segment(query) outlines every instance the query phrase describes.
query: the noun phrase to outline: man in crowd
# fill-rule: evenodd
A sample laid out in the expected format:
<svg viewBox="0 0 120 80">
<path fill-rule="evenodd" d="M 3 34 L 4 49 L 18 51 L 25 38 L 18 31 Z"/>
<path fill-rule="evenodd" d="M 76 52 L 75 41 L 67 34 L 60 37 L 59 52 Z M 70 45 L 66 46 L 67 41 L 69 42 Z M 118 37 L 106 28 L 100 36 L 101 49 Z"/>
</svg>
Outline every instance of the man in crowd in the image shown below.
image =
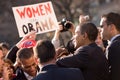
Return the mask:
<svg viewBox="0 0 120 80">
<path fill-rule="evenodd" d="M 31 49 L 27 49 L 25 48 L 30 48 L 34 47 L 35 43 L 36 33 L 37 32 L 33 31 L 29 33 L 24 36 L 16 45 L 12 47 L 6 57 L 8 59 L 12 61 L 15 65 L 16 68 L 17 66 L 16 73 L 16 80 L 30 80 L 37 75 L 37 73 L 39 70 L 38 65 L 36 68 L 36 65 L 34 67 L 33 64 L 36 64 L 37 64 L 35 60 L 34 60 L 35 58 L 32 50 Z M 19 54 L 21 55 L 19 56 L 16 55 L 17 54 L 17 51 L 18 53 Z M 28 66 L 28 69 L 26 69 L 26 66 Z M 19 50 L 20 50 L 19 53 L 18 50 Z M 17 60 L 16 57 L 16 56 L 17 56 Z"/>
<path fill-rule="evenodd" d="M 17 75 L 17 78 L 16 76 L 17 80 L 29 80 L 34 79 L 32 78 L 36 76 L 38 71 L 39 71 L 39 69 L 37 65 L 37 63 L 34 56 L 33 49 L 31 48 L 23 48 L 19 50 L 18 49 L 17 56 L 17 60 L 20 65 L 16 71 Z"/>
<path fill-rule="evenodd" d="M 82 74 L 80 70 L 75 68 L 61 68 L 56 65 L 55 66 L 56 60 L 56 54 L 54 46 L 50 41 L 46 40 L 40 40 L 36 43 L 38 44 L 36 45 L 34 50 L 36 58 L 37 56 L 38 58 L 40 68 L 41 66 L 41 71 L 38 76 L 33 79 L 34 80 L 84 80 Z"/>
<path fill-rule="evenodd" d="M 80 26 L 76 28 L 75 32 L 74 41 L 73 39 L 74 46 L 77 50 L 75 51 L 74 55 L 70 55 L 58 60 L 57 63 L 58 66 L 65 67 L 72 67 L 81 69 L 82 72 L 85 79 L 86 80 L 107 80 L 108 78 L 109 71 L 108 64 L 107 60 L 104 54 L 104 53 L 100 47 L 99 48 L 95 42 L 96 39 L 98 34 L 98 30 L 96 26 L 93 23 L 87 22 L 80 25 Z"/>
<path fill-rule="evenodd" d="M 110 40 L 110 43 L 106 51 L 106 54 L 108 58 L 110 70 L 110 80 L 120 80 L 120 61 L 119 63 L 120 59 L 120 14 L 111 12 L 107 14 L 102 16 L 100 24 L 103 28 L 103 39 Z"/>
</svg>

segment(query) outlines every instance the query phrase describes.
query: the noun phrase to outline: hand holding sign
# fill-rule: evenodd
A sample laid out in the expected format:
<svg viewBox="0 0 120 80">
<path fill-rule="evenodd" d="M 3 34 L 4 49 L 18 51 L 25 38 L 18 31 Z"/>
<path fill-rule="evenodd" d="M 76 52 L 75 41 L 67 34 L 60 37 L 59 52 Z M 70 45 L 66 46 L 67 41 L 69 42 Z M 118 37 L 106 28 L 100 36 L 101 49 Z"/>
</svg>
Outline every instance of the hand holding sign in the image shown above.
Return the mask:
<svg viewBox="0 0 120 80">
<path fill-rule="evenodd" d="M 36 31 L 32 31 L 30 32 L 23 37 L 16 45 L 18 48 L 28 47 L 29 48 L 35 46 L 36 42 L 35 40 L 36 36 Z M 29 44 L 29 45 L 28 46 L 28 44 Z"/>
</svg>

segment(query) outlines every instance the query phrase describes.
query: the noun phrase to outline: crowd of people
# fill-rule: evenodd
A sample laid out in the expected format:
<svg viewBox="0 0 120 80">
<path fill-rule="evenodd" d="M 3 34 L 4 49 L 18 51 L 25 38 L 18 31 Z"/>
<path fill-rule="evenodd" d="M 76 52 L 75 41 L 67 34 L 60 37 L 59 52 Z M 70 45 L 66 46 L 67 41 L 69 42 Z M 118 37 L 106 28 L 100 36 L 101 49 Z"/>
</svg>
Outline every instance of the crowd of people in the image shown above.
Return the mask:
<svg viewBox="0 0 120 80">
<path fill-rule="evenodd" d="M 69 24 L 69 28 L 67 28 L 67 31 L 71 32 L 72 36 L 70 40 L 68 41 L 66 46 L 61 47 L 60 42 L 60 33 L 62 33 L 65 26 L 63 24 L 59 23 L 59 28 L 56 29 L 55 34 L 52 40 L 46 40 L 44 39 L 36 40 L 36 31 L 32 31 L 24 36 L 20 41 L 10 48 L 8 44 L 4 42 L 0 42 L 0 80 L 120 80 L 120 53 L 119 55 L 120 49 L 120 14 L 112 12 L 109 13 L 105 14 L 104 13 L 101 17 L 100 25 L 98 28 L 92 21 L 91 23 L 91 19 L 89 15 L 80 15 L 79 20 L 79 24 L 76 28 L 75 26 L 71 21 L 67 21 L 65 22 Z"/>
</svg>

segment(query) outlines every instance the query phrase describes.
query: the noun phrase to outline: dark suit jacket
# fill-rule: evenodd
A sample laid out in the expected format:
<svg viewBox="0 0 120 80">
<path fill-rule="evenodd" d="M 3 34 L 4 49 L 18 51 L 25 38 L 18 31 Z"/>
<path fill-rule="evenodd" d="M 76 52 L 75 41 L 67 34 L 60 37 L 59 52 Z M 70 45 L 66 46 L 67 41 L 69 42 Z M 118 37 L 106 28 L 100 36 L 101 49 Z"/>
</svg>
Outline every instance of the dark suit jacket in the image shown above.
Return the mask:
<svg viewBox="0 0 120 80">
<path fill-rule="evenodd" d="M 23 70 L 19 67 L 16 69 L 16 78 L 15 76 L 14 80 L 28 80 L 25 75 Z M 39 72 L 39 67 L 37 67 L 37 68 Z"/>
<path fill-rule="evenodd" d="M 108 79 L 109 69 L 107 60 L 104 54 L 104 53 L 101 48 L 96 45 L 98 44 L 92 43 L 91 44 L 84 46 L 79 47 L 74 54 L 75 55 L 71 55 L 57 61 L 57 65 L 61 66 L 62 67 L 69 67 L 80 68 L 82 71 L 83 75 L 85 79 L 86 80 L 106 80 Z"/>
<path fill-rule="evenodd" d="M 116 38 L 111 42 L 111 43 L 108 49 L 108 56 L 109 64 L 111 68 L 111 73 L 110 74 L 111 80 L 120 80 L 120 36 Z"/>
<path fill-rule="evenodd" d="M 42 70 L 37 77 L 36 77 L 32 80 L 84 80 L 84 79 L 80 70 L 76 68 L 61 68 L 57 66 L 52 64 L 53 65 L 48 65 L 42 68 Z"/>
<path fill-rule="evenodd" d="M 14 80 L 27 80 L 27 79 L 22 69 L 21 68 L 17 68 L 16 72 L 16 76 Z"/>
</svg>

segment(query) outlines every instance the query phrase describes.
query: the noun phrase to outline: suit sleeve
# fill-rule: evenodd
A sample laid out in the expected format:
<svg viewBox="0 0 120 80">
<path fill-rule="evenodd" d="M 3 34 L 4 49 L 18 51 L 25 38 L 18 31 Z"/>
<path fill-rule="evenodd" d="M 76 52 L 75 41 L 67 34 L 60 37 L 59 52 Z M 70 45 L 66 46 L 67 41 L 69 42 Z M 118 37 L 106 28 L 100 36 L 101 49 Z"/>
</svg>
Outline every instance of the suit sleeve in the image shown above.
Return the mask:
<svg viewBox="0 0 120 80">
<path fill-rule="evenodd" d="M 86 51 L 88 50 L 83 49 L 79 49 L 81 50 L 76 51 L 74 55 L 70 55 L 61 59 L 60 59 L 56 62 L 58 66 L 65 67 L 70 67 L 79 68 L 77 67 L 81 68 L 84 68 L 88 62 L 88 55 Z"/>
<path fill-rule="evenodd" d="M 19 50 L 17 46 L 13 46 L 8 53 L 5 58 L 9 59 L 10 60 L 14 63 L 15 63 L 16 59 L 16 54 L 18 50 Z"/>
</svg>

